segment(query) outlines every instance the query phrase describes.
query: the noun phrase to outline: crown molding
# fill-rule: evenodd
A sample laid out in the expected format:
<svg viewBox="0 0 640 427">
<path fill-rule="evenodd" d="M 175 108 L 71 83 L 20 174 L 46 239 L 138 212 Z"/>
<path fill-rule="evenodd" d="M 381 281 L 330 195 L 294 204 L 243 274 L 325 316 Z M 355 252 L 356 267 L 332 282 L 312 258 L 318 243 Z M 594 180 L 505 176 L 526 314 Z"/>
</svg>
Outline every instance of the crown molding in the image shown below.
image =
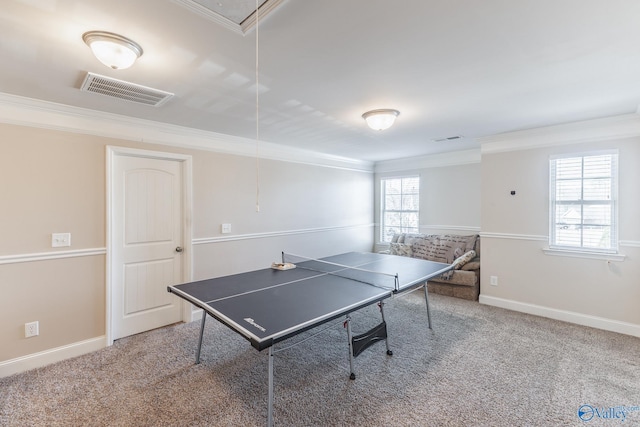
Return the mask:
<svg viewBox="0 0 640 427">
<path fill-rule="evenodd" d="M 263 22 L 264 19 L 283 2 L 288 0 L 269 0 L 260 6 L 258 12 L 258 16 L 254 13 L 249 16 L 241 25 L 242 31 L 245 35 L 251 32 L 255 27 L 258 21 Z"/>
<path fill-rule="evenodd" d="M 375 173 L 383 173 L 404 171 L 440 167 L 461 165 L 472 164 L 481 162 L 481 154 L 480 149 L 473 149 L 469 150 L 464 150 L 400 159 L 375 162 Z"/>
<path fill-rule="evenodd" d="M 524 150 L 544 147 L 627 138 L 640 136 L 640 113 L 629 114 L 563 124 L 501 134 L 476 139 L 481 144 L 481 153 L 485 154 Z"/>
<path fill-rule="evenodd" d="M 373 162 L 359 160 L 298 149 L 260 140 L 257 147 L 255 139 L 242 138 L 218 133 L 104 112 L 2 93 L 0 93 L 0 123 L 56 130 L 140 142 L 223 153 L 251 157 L 274 160 L 350 170 L 362 172 L 373 172 Z"/>
</svg>

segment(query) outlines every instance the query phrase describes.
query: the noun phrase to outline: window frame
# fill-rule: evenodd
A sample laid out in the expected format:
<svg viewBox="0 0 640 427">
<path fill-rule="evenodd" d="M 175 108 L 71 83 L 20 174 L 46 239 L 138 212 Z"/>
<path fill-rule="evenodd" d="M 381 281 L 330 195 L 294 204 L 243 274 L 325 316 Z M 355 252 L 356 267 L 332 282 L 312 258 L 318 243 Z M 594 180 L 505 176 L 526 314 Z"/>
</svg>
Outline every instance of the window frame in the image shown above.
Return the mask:
<svg viewBox="0 0 640 427">
<path fill-rule="evenodd" d="M 569 153 L 550 156 L 549 163 L 549 247 L 548 253 L 579 253 L 595 255 L 619 255 L 618 220 L 619 150 L 601 150 L 576 153 Z M 556 226 L 560 223 L 556 217 L 558 203 L 557 198 L 558 185 L 556 161 L 563 159 L 580 159 L 581 167 L 580 178 L 570 178 L 581 180 L 580 191 L 580 199 L 565 201 L 559 204 L 580 206 L 580 221 L 577 225 L 580 230 L 580 245 L 558 244 L 557 239 Z M 611 156 L 610 183 L 610 201 L 596 200 L 584 200 L 585 179 L 594 179 L 594 177 L 585 177 L 584 162 L 585 158 L 605 155 Z M 584 246 L 584 227 L 592 224 L 585 223 L 584 206 L 609 206 L 610 220 L 608 224 L 596 224 L 610 226 L 609 241 L 609 247 L 604 248 Z M 606 179 L 606 176 L 598 179 Z"/>
<path fill-rule="evenodd" d="M 399 232 L 404 232 L 409 233 L 413 232 L 418 233 L 420 225 L 420 198 L 421 176 L 418 174 L 408 174 L 410 175 L 391 176 L 383 177 L 379 179 L 380 189 L 379 193 L 380 197 L 380 227 L 378 236 L 380 243 L 387 244 L 391 241 L 385 239 L 386 220 L 386 213 L 393 212 L 401 214 L 407 212 L 417 214 L 417 223 L 415 227 L 406 227 L 400 226 L 401 228 Z M 386 181 L 395 180 L 403 180 L 405 179 L 417 179 L 418 185 L 416 193 L 406 193 L 406 194 L 417 195 L 417 210 L 408 210 L 402 209 L 398 210 L 386 209 Z M 400 196 L 402 197 L 405 193 L 401 191 Z"/>
</svg>

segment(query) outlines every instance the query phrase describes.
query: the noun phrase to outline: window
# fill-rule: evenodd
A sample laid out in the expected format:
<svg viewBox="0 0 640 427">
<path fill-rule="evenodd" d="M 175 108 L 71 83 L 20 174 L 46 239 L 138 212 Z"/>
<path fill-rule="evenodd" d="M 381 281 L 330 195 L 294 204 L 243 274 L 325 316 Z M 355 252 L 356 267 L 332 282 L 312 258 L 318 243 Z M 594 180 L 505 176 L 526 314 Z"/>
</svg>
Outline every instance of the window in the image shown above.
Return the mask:
<svg viewBox="0 0 640 427">
<path fill-rule="evenodd" d="M 597 152 L 579 156 L 565 157 L 551 157 L 550 165 L 550 248 L 563 250 L 577 249 L 583 251 L 614 253 L 618 252 L 617 229 L 617 194 L 618 156 L 617 152 Z"/>
<path fill-rule="evenodd" d="M 389 242 L 395 233 L 417 233 L 419 230 L 419 196 L 420 176 L 410 176 L 406 177 L 383 179 L 381 183 L 381 242 Z"/>
</svg>

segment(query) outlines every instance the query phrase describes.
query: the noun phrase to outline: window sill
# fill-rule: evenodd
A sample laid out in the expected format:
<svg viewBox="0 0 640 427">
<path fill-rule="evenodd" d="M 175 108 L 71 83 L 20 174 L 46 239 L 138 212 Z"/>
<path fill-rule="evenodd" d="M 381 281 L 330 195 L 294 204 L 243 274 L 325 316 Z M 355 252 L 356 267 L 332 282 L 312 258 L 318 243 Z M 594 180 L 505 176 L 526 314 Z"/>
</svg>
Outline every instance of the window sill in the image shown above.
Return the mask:
<svg viewBox="0 0 640 427">
<path fill-rule="evenodd" d="M 576 258 L 593 259 L 609 261 L 620 262 L 625 261 L 626 255 L 618 253 L 591 252 L 575 250 L 565 250 L 546 248 L 542 251 L 547 255 L 572 257 Z"/>
</svg>

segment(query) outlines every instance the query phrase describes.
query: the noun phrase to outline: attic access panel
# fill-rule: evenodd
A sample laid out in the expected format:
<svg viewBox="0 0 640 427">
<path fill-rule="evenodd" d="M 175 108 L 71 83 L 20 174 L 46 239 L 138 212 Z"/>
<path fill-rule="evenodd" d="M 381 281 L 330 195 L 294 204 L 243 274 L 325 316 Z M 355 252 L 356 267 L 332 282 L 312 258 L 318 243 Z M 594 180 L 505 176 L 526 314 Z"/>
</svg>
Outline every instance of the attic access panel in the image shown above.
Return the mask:
<svg viewBox="0 0 640 427">
<path fill-rule="evenodd" d="M 179 4 L 204 17 L 220 24 L 238 33 L 245 34 L 255 26 L 256 18 L 255 10 L 256 8 L 256 0 L 173 0 L 173 2 Z M 259 19 L 262 19 L 285 0 L 258 0 Z"/>
<path fill-rule="evenodd" d="M 255 12 L 256 1 L 252 0 L 190 0 L 228 19 L 238 25 L 239 25 Z M 260 7 L 268 0 L 261 0 L 258 7 Z"/>
</svg>

